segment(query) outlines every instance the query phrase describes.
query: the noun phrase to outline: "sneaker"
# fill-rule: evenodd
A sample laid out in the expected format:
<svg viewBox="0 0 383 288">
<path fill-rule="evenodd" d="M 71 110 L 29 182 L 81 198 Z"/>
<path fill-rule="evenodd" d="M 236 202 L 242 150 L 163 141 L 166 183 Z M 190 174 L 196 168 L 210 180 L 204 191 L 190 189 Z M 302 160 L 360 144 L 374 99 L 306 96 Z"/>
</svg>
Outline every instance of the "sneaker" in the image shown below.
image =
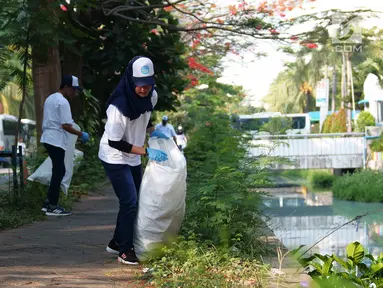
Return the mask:
<svg viewBox="0 0 383 288">
<path fill-rule="evenodd" d="M 112 239 L 109 243 L 106 248 L 106 251 L 112 254 L 119 255 L 119 252 L 120 248 L 118 244 L 116 243 L 114 239 Z"/>
<path fill-rule="evenodd" d="M 48 207 L 46 213 L 44 213 L 48 216 L 67 216 L 71 215 L 71 212 L 65 211 L 64 208 L 58 206 L 54 208 L 52 208 Z"/>
<path fill-rule="evenodd" d="M 49 201 L 46 200 L 43 205 L 41 209 L 41 211 L 45 213 L 49 207 Z"/>
<path fill-rule="evenodd" d="M 120 251 L 118 258 L 118 262 L 123 263 L 121 264 L 132 265 L 137 265 L 139 264 L 139 260 L 136 255 L 133 249 L 132 249 L 125 253 L 121 252 Z"/>
</svg>

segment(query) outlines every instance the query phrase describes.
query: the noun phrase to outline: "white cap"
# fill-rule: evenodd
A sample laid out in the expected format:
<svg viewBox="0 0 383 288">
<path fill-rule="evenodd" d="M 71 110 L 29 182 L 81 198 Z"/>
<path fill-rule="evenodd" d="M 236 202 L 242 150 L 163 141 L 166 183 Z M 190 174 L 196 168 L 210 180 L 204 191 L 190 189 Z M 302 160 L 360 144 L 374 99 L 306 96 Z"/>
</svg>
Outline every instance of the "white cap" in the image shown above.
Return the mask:
<svg viewBox="0 0 383 288">
<path fill-rule="evenodd" d="M 72 75 L 63 75 L 62 78 L 61 87 L 68 86 L 68 87 L 72 87 L 78 90 L 82 90 L 82 89 L 79 85 L 79 81 L 77 77 Z"/>
<path fill-rule="evenodd" d="M 154 85 L 154 70 L 153 63 L 149 58 L 145 57 L 140 57 L 142 58 L 139 58 L 134 62 L 132 66 L 133 78 L 135 85 L 140 86 L 150 85 Z"/>
</svg>

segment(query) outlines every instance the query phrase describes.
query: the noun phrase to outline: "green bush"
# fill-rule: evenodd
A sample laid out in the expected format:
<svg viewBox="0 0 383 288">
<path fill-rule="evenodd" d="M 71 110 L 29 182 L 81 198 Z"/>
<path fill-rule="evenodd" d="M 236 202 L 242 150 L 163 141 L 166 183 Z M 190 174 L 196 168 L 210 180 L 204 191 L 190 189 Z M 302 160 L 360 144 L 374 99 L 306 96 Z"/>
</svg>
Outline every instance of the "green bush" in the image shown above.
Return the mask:
<svg viewBox="0 0 383 288">
<path fill-rule="evenodd" d="M 322 171 L 312 171 L 309 176 L 309 183 L 312 188 L 331 188 L 333 184 L 334 180 L 334 176 L 330 173 L 332 172 Z"/>
<path fill-rule="evenodd" d="M 334 182 L 333 189 L 333 193 L 335 197 L 340 199 L 352 201 L 367 202 L 383 202 L 383 174 L 380 172 L 368 170 L 362 170 L 364 171 L 357 172 L 353 174 L 347 174 L 341 177 L 337 177 Z"/>
<path fill-rule="evenodd" d="M 322 131 L 322 133 L 331 133 L 332 122 L 334 117 L 334 115 L 330 115 L 328 116 L 327 116 L 323 124 Z"/>
<path fill-rule="evenodd" d="M 374 152 L 382 152 L 383 150 L 383 132 L 378 139 L 374 139 L 370 145 L 370 149 Z"/>
<path fill-rule="evenodd" d="M 266 287 L 262 277 L 267 273 L 266 266 L 260 264 L 254 260 L 246 260 L 232 256 L 226 251 L 219 251 L 215 248 L 204 243 L 201 243 L 195 239 L 187 239 L 180 237 L 178 242 L 171 247 L 164 247 L 161 251 L 162 257 L 159 258 L 155 257 L 149 260 L 152 272 L 151 273 L 155 287 L 172 287 L 176 288 L 181 287 L 185 288 L 204 287 L 208 288 L 213 287 Z"/>
<path fill-rule="evenodd" d="M 331 125 L 331 133 L 343 133 L 347 132 L 346 120 L 346 112 L 344 108 L 341 108 L 333 117 Z"/>
<path fill-rule="evenodd" d="M 357 131 L 361 132 L 365 132 L 365 127 L 368 126 L 374 126 L 375 124 L 375 119 L 371 113 L 367 111 L 363 111 L 358 115 L 357 122 Z"/>
</svg>

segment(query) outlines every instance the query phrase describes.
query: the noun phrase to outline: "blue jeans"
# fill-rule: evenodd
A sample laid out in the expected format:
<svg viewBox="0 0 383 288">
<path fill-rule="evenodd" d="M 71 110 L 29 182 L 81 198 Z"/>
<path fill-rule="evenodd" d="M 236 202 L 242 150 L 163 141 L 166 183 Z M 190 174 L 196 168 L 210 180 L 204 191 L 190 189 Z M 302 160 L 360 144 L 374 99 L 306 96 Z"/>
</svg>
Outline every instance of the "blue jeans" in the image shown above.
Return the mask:
<svg viewBox="0 0 383 288">
<path fill-rule="evenodd" d="M 119 200 L 119 209 L 114 236 L 114 240 L 120 247 L 120 253 L 124 253 L 133 248 L 133 240 L 134 226 L 136 221 L 137 213 L 139 191 L 142 179 L 142 165 L 132 167 L 126 164 L 109 164 L 101 161 L 112 184 L 115 193 Z"/>
<path fill-rule="evenodd" d="M 61 148 L 44 143 L 44 145 L 52 162 L 52 174 L 47 196 L 50 205 L 55 206 L 57 205 L 59 199 L 61 187 L 61 183 L 64 177 L 66 172 L 65 165 L 65 150 Z"/>
</svg>

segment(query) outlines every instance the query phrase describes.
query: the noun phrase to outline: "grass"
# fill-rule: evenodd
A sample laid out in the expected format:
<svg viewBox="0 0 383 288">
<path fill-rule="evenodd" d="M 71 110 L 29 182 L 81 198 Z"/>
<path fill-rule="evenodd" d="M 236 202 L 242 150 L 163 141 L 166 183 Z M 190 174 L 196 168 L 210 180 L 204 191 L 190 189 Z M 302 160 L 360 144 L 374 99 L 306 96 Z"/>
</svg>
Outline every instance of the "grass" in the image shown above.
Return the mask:
<svg viewBox="0 0 383 288">
<path fill-rule="evenodd" d="M 280 175 L 285 178 L 287 178 L 287 180 L 299 185 L 306 186 L 311 190 L 316 192 L 320 192 L 326 190 L 331 189 L 333 185 L 335 177 L 330 170 L 320 169 L 322 170 L 286 170 L 281 172 Z"/>
<path fill-rule="evenodd" d="M 333 193 L 335 197 L 344 200 L 363 202 L 383 202 L 383 173 L 376 171 L 368 170 L 364 170 L 351 174 L 345 174 L 344 176 L 336 178 L 333 187 Z"/>
<path fill-rule="evenodd" d="M 0 230 L 15 228 L 37 221 L 45 219 L 45 217 L 40 210 L 42 204 L 46 197 L 47 186 L 34 182 L 28 182 L 22 194 L 15 197 L 13 191 L 1 191 L 0 196 Z M 102 187 L 105 178 L 105 174 L 101 164 L 97 157 L 97 152 L 98 146 L 95 142 L 93 145 L 87 145 L 83 150 L 85 151 L 83 160 L 73 176 L 68 197 L 61 193 L 60 200 L 60 205 L 67 209 L 71 209 L 73 205 L 82 195 L 86 195 L 91 190 Z M 38 152 L 39 156 L 29 162 L 32 172 L 44 161 L 47 156 L 44 150 Z"/>
</svg>

